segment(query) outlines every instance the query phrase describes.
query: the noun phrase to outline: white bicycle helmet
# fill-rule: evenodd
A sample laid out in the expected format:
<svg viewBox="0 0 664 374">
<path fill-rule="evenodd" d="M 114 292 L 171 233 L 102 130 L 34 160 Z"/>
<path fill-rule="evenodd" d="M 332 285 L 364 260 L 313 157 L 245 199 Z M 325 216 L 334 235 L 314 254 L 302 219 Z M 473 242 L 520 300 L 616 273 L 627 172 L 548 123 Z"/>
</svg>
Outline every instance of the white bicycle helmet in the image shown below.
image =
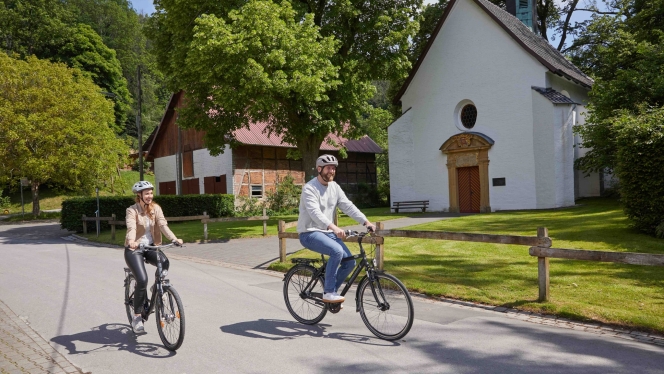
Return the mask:
<svg viewBox="0 0 664 374">
<path fill-rule="evenodd" d="M 153 189 L 154 191 L 154 186 L 148 181 L 139 181 L 134 184 L 132 188 L 132 192 L 136 194 L 141 192 L 141 191 L 149 189 Z"/>
<path fill-rule="evenodd" d="M 319 156 L 316 162 L 316 166 L 319 167 L 323 167 L 329 165 L 339 166 L 338 165 L 338 161 L 336 157 L 332 155 L 326 154 Z"/>
</svg>

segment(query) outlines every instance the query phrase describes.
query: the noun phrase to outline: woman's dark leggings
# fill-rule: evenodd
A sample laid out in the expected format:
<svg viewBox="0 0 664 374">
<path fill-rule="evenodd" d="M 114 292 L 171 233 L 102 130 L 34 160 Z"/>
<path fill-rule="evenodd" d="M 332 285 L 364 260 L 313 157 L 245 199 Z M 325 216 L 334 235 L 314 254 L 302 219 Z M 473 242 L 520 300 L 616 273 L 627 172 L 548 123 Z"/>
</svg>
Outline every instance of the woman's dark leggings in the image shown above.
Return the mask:
<svg viewBox="0 0 664 374">
<path fill-rule="evenodd" d="M 125 249 L 124 253 L 124 257 L 127 265 L 130 269 L 136 280 L 136 286 L 134 296 L 134 310 L 135 314 L 140 314 L 143 310 L 143 304 L 147 291 L 148 277 L 144 263 L 144 257 L 146 263 L 156 266 L 159 255 L 162 259 L 162 269 L 167 270 L 169 269 L 169 261 L 163 253 L 155 251 L 133 251 L 129 249 Z"/>
</svg>

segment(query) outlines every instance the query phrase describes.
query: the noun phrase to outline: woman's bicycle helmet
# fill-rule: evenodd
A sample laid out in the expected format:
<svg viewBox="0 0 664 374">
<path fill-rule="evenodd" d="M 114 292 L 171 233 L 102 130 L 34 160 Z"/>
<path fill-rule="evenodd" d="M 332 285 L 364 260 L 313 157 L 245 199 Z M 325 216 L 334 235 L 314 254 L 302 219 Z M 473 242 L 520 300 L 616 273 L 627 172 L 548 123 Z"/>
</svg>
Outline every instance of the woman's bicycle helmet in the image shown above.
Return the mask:
<svg viewBox="0 0 664 374">
<path fill-rule="evenodd" d="M 154 186 L 148 181 L 139 181 L 134 184 L 132 188 L 132 192 L 136 194 L 141 192 L 141 191 L 149 189 L 153 189 L 154 191 Z"/>
</svg>

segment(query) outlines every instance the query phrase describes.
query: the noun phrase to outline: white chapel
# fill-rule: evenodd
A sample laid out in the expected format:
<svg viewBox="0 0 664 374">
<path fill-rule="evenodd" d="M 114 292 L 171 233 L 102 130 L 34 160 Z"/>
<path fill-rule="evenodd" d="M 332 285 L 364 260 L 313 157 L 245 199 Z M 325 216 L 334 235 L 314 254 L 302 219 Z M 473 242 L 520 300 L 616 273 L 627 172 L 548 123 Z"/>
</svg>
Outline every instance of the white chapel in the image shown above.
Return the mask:
<svg viewBox="0 0 664 374">
<path fill-rule="evenodd" d="M 571 130 L 574 125 L 583 125 L 585 108 L 593 81 L 570 62 L 544 39 L 533 31 L 534 1 L 508 0 L 507 12 L 486 0 L 451 0 L 424 50 L 396 98 L 402 105 L 403 113 L 388 129 L 389 145 L 391 201 L 429 200 L 432 211 L 469 212 L 487 212 L 499 210 L 556 208 L 574 205 L 576 197 L 599 196 L 604 177 L 596 173 L 586 176 L 573 168 L 574 160 L 584 154 Z"/>
</svg>

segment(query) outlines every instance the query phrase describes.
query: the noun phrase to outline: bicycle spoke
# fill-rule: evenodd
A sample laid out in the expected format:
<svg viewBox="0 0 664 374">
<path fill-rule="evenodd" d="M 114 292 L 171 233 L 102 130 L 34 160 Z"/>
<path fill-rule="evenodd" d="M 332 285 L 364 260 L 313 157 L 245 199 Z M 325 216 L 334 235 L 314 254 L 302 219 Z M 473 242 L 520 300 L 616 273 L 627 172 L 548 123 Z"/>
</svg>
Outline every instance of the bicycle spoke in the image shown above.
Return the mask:
<svg viewBox="0 0 664 374">
<path fill-rule="evenodd" d="M 287 276 L 286 282 L 284 286 L 284 296 L 289 311 L 299 322 L 312 324 L 318 322 L 324 315 L 327 310 L 322 302 L 310 295 L 313 293 L 318 293 L 322 294 L 322 285 L 319 279 L 311 280 L 316 270 L 312 267 L 308 266 L 298 266 L 291 271 Z"/>
</svg>

